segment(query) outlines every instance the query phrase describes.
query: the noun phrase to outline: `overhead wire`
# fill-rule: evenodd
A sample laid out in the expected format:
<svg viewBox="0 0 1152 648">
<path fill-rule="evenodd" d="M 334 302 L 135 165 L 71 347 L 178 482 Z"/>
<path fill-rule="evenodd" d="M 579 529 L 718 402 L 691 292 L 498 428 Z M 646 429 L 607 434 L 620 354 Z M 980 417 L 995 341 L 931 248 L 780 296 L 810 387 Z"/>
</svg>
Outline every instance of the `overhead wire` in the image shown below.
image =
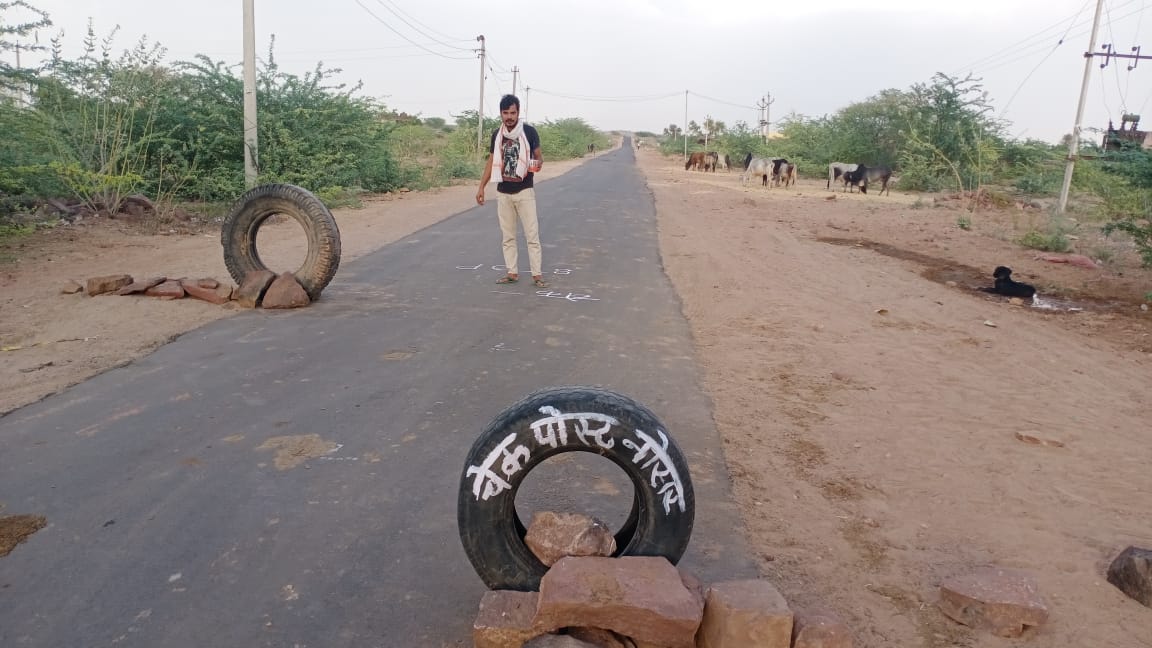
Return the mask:
<svg viewBox="0 0 1152 648">
<path fill-rule="evenodd" d="M 675 97 L 682 96 L 681 92 L 656 95 L 608 96 L 601 96 L 581 95 L 566 93 L 555 92 L 537 88 L 532 92 L 568 99 L 586 101 L 619 102 L 639 102 L 660 100 Z"/>
<path fill-rule="evenodd" d="M 1119 76 L 1119 62 L 1114 67 L 1114 76 L 1119 96 L 1121 113 L 1127 112 L 1126 107 L 1126 97 L 1121 87 Z M 1111 8 L 1106 1 L 1105 8 L 1108 24 L 1108 29 L 1111 42 L 1111 52 L 1115 52 L 1117 47 L 1117 42 L 1115 38 L 1111 13 Z M 1106 57 L 1106 64 L 1110 62 Z"/>
<path fill-rule="evenodd" d="M 718 103 L 741 108 L 746 108 L 751 110 L 755 110 L 756 106 L 741 104 L 724 100 L 717 99 L 691 91 L 689 91 L 689 95 Z"/>
<path fill-rule="evenodd" d="M 953 76 L 970 68 L 975 68 L 985 64 L 1003 55 L 1011 53 L 1022 47 L 1030 47 L 1036 44 L 1031 41 L 1048 39 L 1048 33 L 1057 30 L 1071 18 L 1074 22 L 1093 0 L 1086 0 L 1081 9 L 1071 16 L 1065 17 L 1048 26 L 1003 48 L 959 66 Z"/>
<path fill-rule="evenodd" d="M 1007 110 L 1015 99 L 1038 69 L 1046 62 L 1065 41 L 1079 16 L 1088 6 L 1090 2 L 1086 2 L 1081 8 L 1080 12 L 1073 17 L 1064 33 L 1048 53 L 1036 64 L 1019 85 L 1000 112 L 1000 117 L 1006 114 Z"/>
<path fill-rule="evenodd" d="M 1017 56 L 1011 58 L 998 61 L 988 67 L 979 68 L 971 71 L 985 73 L 1003 67 L 1035 55 L 1045 50 L 1049 46 L 1044 42 L 1039 48 L 1033 47 L 1027 51 Z M 1145 9 L 1141 8 L 1118 17 L 1117 19 L 1121 19 L 1136 15 L 1142 12 Z M 1090 28 L 1071 33 L 1069 37 L 1078 37 L 1087 34 L 1090 30 Z M 1134 3 L 1137 0 L 1130 0 L 1121 6 Z"/>
<path fill-rule="evenodd" d="M 1056 24 L 996 52 L 958 68 L 954 75 L 967 71 L 987 72 L 1032 56 L 1046 50 L 1049 46 L 1046 39 L 1051 37 L 1050 33 L 1070 18 L 1066 17 Z M 1087 18 L 1082 21 L 1075 19 L 1073 28 L 1079 30 L 1069 36 L 1079 36 L 1089 33 L 1093 18 Z M 1138 0 L 1129 0 L 1115 6 L 1116 10 L 1133 4 Z M 1119 17 L 1124 18 L 1140 13 L 1144 9 L 1140 8 Z M 1077 15 L 1083 14 L 1083 7 Z M 1065 40 L 1070 37 L 1066 35 Z"/>
<path fill-rule="evenodd" d="M 445 34 L 426 24 L 420 21 L 400 8 L 396 3 L 391 0 L 386 0 L 389 4 L 396 8 L 398 11 L 426 29 L 442 37 L 449 41 L 473 41 L 476 39 L 461 39 Z"/>
<path fill-rule="evenodd" d="M 456 60 L 469 60 L 475 58 L 471 56 L 465 57 L 453 56 L 433 50 L 409 38 L 393 27 L 374 12 L 360 0 L 354 0 L 360 7 L 375 19 L 401 38 L 425 51 L 445 59 Z"/>
<path fill-rule="evenodd" d="M 436 43 L 450 48 L 468 51 L 474 48 L 468 48 L 456 46 L 442 41 L 435 37 L 430 35 L 418 27 L 407 20 L 398 10 L 393 8 L 393 3 L 382 0 L 376 0 L 382 7 L 394 15 L 405 24 L 421 35 Z M 449 40 L 464 40 L 462 39 L 455 39 L 449 38 Z"/>
</svg>

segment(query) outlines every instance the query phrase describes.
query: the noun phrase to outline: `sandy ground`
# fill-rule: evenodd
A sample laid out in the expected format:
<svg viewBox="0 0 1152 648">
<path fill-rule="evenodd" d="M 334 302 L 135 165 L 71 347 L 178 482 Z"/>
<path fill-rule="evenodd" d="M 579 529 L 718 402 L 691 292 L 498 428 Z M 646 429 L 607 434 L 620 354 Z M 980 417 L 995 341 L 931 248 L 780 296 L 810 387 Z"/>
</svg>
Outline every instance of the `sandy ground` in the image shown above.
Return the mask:
<svg viewBox="0 0 1152 648">
<path fill-rule="evenodd" d="M 811 181 L 789 190 L 741 187 L 737 173 L 687 174 L 675 161 L 642 149 L 639 156 L 659 209 L 662 259 L 683 301 L 750 537 L 765 573 L 796 606 L 828 606 L 852 625 L 859 646 L 1015 646 L 945 620 L 933 605 L 938 580 L 973 565 L 992 564 L 1026 569 L 1036 575 L 1053 617 L 1031 645 L 1050 647 L 1152 647 L 1152 612 L 1123 597 L 1102 577 L 1108 561 L 1128 544 L 1152 546 L 1146 496 L 1152 489 L 1148 385 L 1152 385 L 1152 319 L 1138 307 L 1152 280 L 1122 244 L 1081 239 L 1085 253 L 1109 245 L 1115 260 L 1101 271 L 1042 262 L 1009 241 L 1043 216 L 1019 211 L 971 214 L 971 232 L 955 226 L 962 213 L 907 196 L 832 195 Z M 195 327 L 236 311 L 196 301 L 61 295 L 62 283 L 108 273 L 226 278 L 217 234 L 150 236 L 115 221 L 44 231 L 0 252 L 0 333 L 0 366 L 0 412 L 8 412 L 145 353 Z M 346 262 L 473 205 L 474 186 L 468 185 L 375 200 L 360 210 L 337 210 Z M 1009 265 L 1059 303 L 1085 308 L 1082 312 L 1045 312 L 972 291 L 999 264 Z M 304 235 L 291 221 L 261 233 L 261 253 L 275 267 L 293 267 Z M 582 162 L 548 163 L 541 178 L 553 177 Z M 1017 433 L 1062 443 L 1062 447 L 1023 443 Z"/>
<path fill-rule="evenodd" d="M 191 234 L 145 234 L 142 227 L 122 221 L 98 220 L 42 231 L 0 249 L 0 349 L 0 411 L 0 415 L 36 401 L 111 368 L 125 364 L 199 326 L 237 312 L 235 305 L 217 306 L 193 299 L 162 301 L 150 297 L 63 295 L 60 288 L 70 281 L 84 282 L 89 277 L 126 273 L 138 279 L 157 276 L 201 278 L 208 277 L 231 283 L 223 259 L 218 229 Z M 429 191 L 387 195 L 368 200 L 363 208 L 333 210 L 341 232 L 343 264 L 475 205 L 476 182 Z M 292 220 L 261 227 L 257 242 L 263 260 L 275 271 L 299 268 L 306 248 L 305 232 Z M 538 177 L 542 181 L 567 172 L 593 156 L 580 159 L 546 163 Z M 493 246 L 499 246 L 499 228 L 493 223 Z M 490 185 L 487 198 L 494 201 L 495 185 Z"/>
<path fill-rule="evenodd" d="M 1020 568 L 1035 574 L 1052 616 L 1032 645 L 1051 647 L 1152 646 L 1152 611 L 1128 599 L 1104 580 L 1107 563 L 1128 544 L 1152 546 L 1147 497 L 1152 491 L 1152 395 L 1152 316 L 1138 308 L 1152 281 L 1121 248 L 1110 269 L 1090 270 L 1045 263 L 1007 240 L 1033 217 L 1021 212 L 976 213 L 971 232 L 957 228 L 957 210 L 927 207 L 914 196 L 831 195 L 822 182 L 803 181 L 793 189 L 742 188 L 738 175 L 687 173 L 677 160 L 642 151 L 639 160 L 656 198 L 664 265 L 682 299 L 750 537 L 763 569 L 795 606 L 827 606 L 839 612 L 855 630 L 858 646 L 1018 646 L 950 622 L 934 606 L 939 580 L 978 564 Z M 1038 283 L 1049 297 L 1073 298 L 1083 312 L 1044 312 L 974 291 L 999 263 L 1016 268 L 1018 279 Z M 1065 444 L 1061 447 L 1024 443 L 1016 433 Z"/>
</svg>

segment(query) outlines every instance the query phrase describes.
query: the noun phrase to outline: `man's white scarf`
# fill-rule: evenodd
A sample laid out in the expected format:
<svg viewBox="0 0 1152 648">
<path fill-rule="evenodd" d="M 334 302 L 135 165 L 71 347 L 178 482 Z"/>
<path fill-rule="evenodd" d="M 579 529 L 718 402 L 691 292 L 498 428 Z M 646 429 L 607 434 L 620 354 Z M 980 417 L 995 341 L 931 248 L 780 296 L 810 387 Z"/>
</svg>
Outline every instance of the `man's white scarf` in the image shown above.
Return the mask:
<svg viewBox="0 0 1152 648">
<path fill-rule="evenodd" d="M 505 179 L 503 172 L 503 138 L 519 140 L 519 150 L 515 176 L 518 181 L 526 177 L 529 161 L 530 152 L 527 138 L 524 132 L 524 120 L 518 120 L 516 125 L 509 131 L 502 123 L 494 143 L 493 152 L 493 166 L 492 181 Z"/>
</svg>

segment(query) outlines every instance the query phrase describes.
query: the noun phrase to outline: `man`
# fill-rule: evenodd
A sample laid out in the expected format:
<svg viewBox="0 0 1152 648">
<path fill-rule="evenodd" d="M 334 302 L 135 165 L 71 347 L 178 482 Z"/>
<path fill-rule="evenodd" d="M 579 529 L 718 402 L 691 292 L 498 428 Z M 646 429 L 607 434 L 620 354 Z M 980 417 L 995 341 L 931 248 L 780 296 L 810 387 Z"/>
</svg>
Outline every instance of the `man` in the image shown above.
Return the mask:
<svg viewBox="0 0 1152 648">
<path fill-rule="evenodd" d="M 541 248 L 533 184 L 534 172 L 539 171 L 543 163 L 538 132 L 532 126 L 522 123 L 519 118 L 520 102 L 516 96 L 509 94 L 501 98 L 500 105 L 502 126 L 493 133 L 490 142 L 491 153 L 476 195 L 476 202 L 482 206 L 485 202 L 485 189 L 495 173 L 499 173 L 500 180 L 497 186 L 498 200 L 498 214 L 503 242 L 503 253 L 507 274 L 496 283 L 509 284 L 518 282 L 517 221 L 522 225 L 528 249 L 531 272 L 535 286 L 541 288 L 549 287 L 542 277 Z"/>
</svg>

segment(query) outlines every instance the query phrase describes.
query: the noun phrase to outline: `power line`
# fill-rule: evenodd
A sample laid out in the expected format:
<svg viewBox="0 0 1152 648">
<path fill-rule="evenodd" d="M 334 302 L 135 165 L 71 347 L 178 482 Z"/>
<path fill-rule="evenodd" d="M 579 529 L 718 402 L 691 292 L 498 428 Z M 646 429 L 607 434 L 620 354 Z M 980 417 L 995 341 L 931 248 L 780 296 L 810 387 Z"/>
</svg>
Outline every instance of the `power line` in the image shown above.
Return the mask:
<svg viewBox="0 0 1152 648">
<path fill-rule="evenodd" d="M 974 69 L 973 72 L 978 72 L 985 73 L 1028 58 L 1045 50 L 1049 46 L 1045 43 L 1041 43 L 1039 48 L 1034 45 L 1026 52 L 1013 58 L 1003 59 L 988 67 Z M 1143 8 L 1122 15 L 1117 19 L 1121 19 L 1136 15 L 1142 12 Z M 1069 34 L 1073 37 L 1078 37 L 1088 33 L 1089 30 L 1082 30 Z M 1131 0 L 1119 6 L 1123 6 L 1134 3 L 1137 0 Z"/>
<path fill-rule="evenodd" d="M 1011 96 L 1000 112 L 1002 118 L 1016 97 L 1035 73 L 1067 39 L 1069 34 L 1080 14 L 1079 12 L 1072 20 L 1064 33 L 1053 47 L 1044 57 L 1026 76 Z M 1087 8 L 1088 3 L 1081 7 L 1081 13 Z"/>
<path fill-rule="evenodd" d="M 377 15 L 360 0 L 354 1 L 371 16 L 401 38 L 425 51 L 440 57 L 453 60 L 470 60 L 474 57 L 461 57 L 448 55 L 441 52 L 437 52 L 409 38 L 397 30 Z"/>
<path fill-rule="evenodd" d="M 534 92 L 547 95 L 574 100 L 589 101 L 616 102 L 639 102 L 660 100 L 680 96 L 680 92 L 666 94 L 656 95 L 614 96 L 598 96 L 580 95 L 548 91 L 537 88 Z"/>
<path fill-rule="evenodd" d="M 403 16 L 382 0 L 376 0 L 378 4 L 398 18 L 402 22 L 421 35 L 436 43 L 445 47 L 466 51 L 471 51 L 472 48 L 460 47 L 443 42 L 435 37 L 428 34 L 417 27 L 407 20 Z"/>
<path fill-rule="evenodd" d="M 713 98 L 690 91 L 688 92 L 693 96 L 718 103 L 740 108 L 744 108 L 755 111 L 756 107 L 751 105 L 741 104 Z"/>
<path fill-rule="evenodd" d="M 449 41 L 457 41 L 462 42 L 475 40 L 473 39 L 463 39 L 450 36 L 438 31 L 417 19 L 403 10 L 394 2 L 387 0 L 388 4 L 407 17 L 431 32 L 436 34 Z"/>
<path fill-rule="evenodd" d="M 1006 56 L 1010 56 L 1016 51 L 1022 48 L 1031 48 L 1050 37 L 1049 33 L 1059 29 L 1066 22 L 1071 18 L 1075 27 L 1082 26 L 1087 23 L 1076 24 L 1080 16 L 1091 3 L 1091 0 L 1087 1 L 1076 14 L 1061 19 L 1051 25 L 1032 34 L 1001 49 L 958 67 L 954 75 L 994 63 L 998 63 Z M 1129 0 L 1116 8 L 1123 7 L 1137 0 Z M 1041 43 L 1046 47 L 1047 43 Z"/>
<path fill-rule="evenodd" d="M 510 70 L 493 59 L 493 58 L 489 49 L 488 55 L 487 55 L 490 62 L 494 64 L 495 66 L 499 68 L 505 73 L 510 73 Z"/>
</svg>

